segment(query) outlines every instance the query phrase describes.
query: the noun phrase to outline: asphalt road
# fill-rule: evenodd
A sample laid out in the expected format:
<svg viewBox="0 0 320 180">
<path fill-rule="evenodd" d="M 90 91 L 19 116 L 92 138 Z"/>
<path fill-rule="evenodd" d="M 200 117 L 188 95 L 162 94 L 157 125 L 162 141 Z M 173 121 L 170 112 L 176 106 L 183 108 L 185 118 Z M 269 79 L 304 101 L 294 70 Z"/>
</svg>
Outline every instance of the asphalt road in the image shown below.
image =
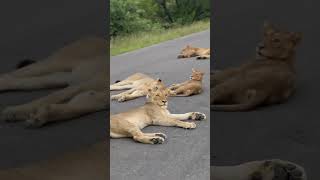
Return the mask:
<svg viewBox="0 0 320 180">
<path fill-rule="evenodd" d="M 99 35 L 103 36 L 106 32 L 106 24 L 105 20 L 106 10 L 106 1 L 80 1 L 72 0 L 66 1 L 62 0 L 48 1 L 33 0 L 27 1 L 13 1 L 5 0 L 1 2 L 0 10 L 1 14 L 0 19 L 1 23 L 0 34 L 0 74 L 14 69 L 16 63 L 25 58 L 32 58 L 38 60 L 47 56 L 52 52 L 68 43 L 88 35 Z M 15 124 L 7 124 L 0 121 L 0 169 L 14 167 L 18 167 L 42 160 L 46 160 L 65 152 L 71 151 L 94 144 L 103 140 L 106 136 L 106 112 L 101 112 L 63 123 L 58 123 L 39 129 L 34 130 L 24 129 L 23 125 L 19 123 Z M 52 91 L 42 90 L 44 91 L 26 92 L 9 92 L 0 94 L 0 110 L 6 106 L 24 103 L 39 97 L 46 95 Z"/>
<path fill-rule="evenodd" d="M 320 175 L 318 162 L 320 161 L 319 151 L 320 147 L 319 114 L 320 82 L 319 39 L 320 24 L 317 19 L 319 15 L 320 2 L 311 0 L 301 1 L 249 0 L 240 1 L 224 0 L 214 1 L 214 16 L 213 25 L 214 29 L 212 45 L 215 53 L 215 63 L 210 63 L 216 69 L 222 69 L 231 66 L 238 65 L 254 55 L 256 45 L 261 36 L 262 25 L 264 20 L 268 20 L 292 31 L 299 31 L 303 33 L 303 38 L 301 46 L 297 50 L 297 57 L 296 61 L 298 77 L 297 88 L 297 93 L 287 103 L 258 109 L 250 112 L 210 112 L 213 118 L 211 131 L 212 135 L 211 140 L 211 148 L 212 152 L 211 161 L 211 165 L 229 165 L 241 163 L 247 161 L 275 158 L 279 158 L 292 161 L 300 164 L 305 167 L 309 179 L 319 179 Z"/>
<path fill-rule="evenodd" d="M 210 47 L 210 31 L 205 31 L 174 40 L 169 41 L 139 50 L 117 56 L 111 57 L 111 61 L 110 65 L 111 69 L 110 76 L 111 82 L 123 79 L 134 73 L 139 72 L 145 73 L 155 78 L 160 77 L 166 85 L 184 81 L 188 79 L 192 68 L 197 68 L 202 70 L 206 73 L 204 77 L 204 91 L 202 94 L 190 97 L 172 97 L 169 101 L 169 110 L 173 113 L 183 113 L 193 111 L 204 112 L 209 120 L 197 122 L 197 128 L 193 130 L 189 130 L 173 127 L 162 127 L 156 126 L 144 128 L 143 132 L 163 132 L 168 136 L 167 141 L 161 145 L 148 145 L 135 142 L 131 139 L 111 139 L 110 144 L 110 163 L 111 167 L 110 171 L 112 180 L 149 180 L 151 179 L 164 180 L 172 179 L 177 180 L 202 180 L 209 179 L 210 136 L 209 93 L 209 81 L 210 61 L 206 60 L 198 61 L 194 59 L 180 60 L 176 58 L 179 52 L 185 45 L 189 44 L 202 47 Z M 144 104 L 145 98 L 144 97 L 122 103 L 112 101 L 110 107 L 111 113 L 121 112 Z M 118 92 L 112 92 L 111 94 L 120 93 Z"/>
</svg>

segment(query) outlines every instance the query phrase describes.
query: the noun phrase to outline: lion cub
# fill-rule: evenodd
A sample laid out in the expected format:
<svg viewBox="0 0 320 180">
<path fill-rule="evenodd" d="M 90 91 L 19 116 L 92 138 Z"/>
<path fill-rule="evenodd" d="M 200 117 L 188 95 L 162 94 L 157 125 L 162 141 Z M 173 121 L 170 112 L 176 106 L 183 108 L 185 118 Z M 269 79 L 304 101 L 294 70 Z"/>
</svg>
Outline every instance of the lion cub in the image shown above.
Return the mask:
<svg viewBox="0 0 320 180">
<path fill-rule="evenodd" d="M 199 94 L 202 92 L 202 81 L 204 73 L 198 70 L 192 69 L 192 74 L 189 80 L 179 84 L 174 84 L 169 87 L 170 91 L 170 96 L 189 96 Z"/>
<path fill-rule="evenodd" d="M 285 102 L 293 93 L 295 89 L 295 73 L 294 64 L 296 48 L 301 39 L 301 34 L 299 33 L 283 31 L 265 22 L 264 27 L 264 33 L 262 42 L 257 47 L 255 60 L 242 65 L 240 67 L 236 67 L 214 72 L 211 76 L 211 84 L 213 85 L 211 92 L 213 95 L 213 99 L 211 99 L 211 109 L 217 111 L 242 111 L 251 110 L 261 105 L 265 105 Z"/>
<path fill-rule="evenodd" d="M 191 112 L 183 114 L 172 114 L 167 110 L 169 90 L 165 86 L 159 78 L 151 84 L 147 91 L 147 100 L 144 106 L 132 109 L 128 111 L 117 114 L 111 115 L 110 120 L 110 138 L 117 138 L 132 137 L 135 141 L 148 144 L 162 144 L 167 136 L 162 133 L 144 133 L 140 130 L 149 125 L 174 126 L 190 129 L 196 128 L 196 124 L 193 122 L 187 122 L 181 121 L 190 119 L 193 120 L 203 120 L 206 118 L 205 114 L 197 112 Z"/>
<path fill-rule="evenodd" d="M 185 58 L 196 57 L 196 59 L 210 59 L 210 48 L 202 48 L 192 47 L 189 45 L 186 46 L 186 47 L 182 49 L 182 50 L 178 56 L 178 58 Z"/>
</svg>

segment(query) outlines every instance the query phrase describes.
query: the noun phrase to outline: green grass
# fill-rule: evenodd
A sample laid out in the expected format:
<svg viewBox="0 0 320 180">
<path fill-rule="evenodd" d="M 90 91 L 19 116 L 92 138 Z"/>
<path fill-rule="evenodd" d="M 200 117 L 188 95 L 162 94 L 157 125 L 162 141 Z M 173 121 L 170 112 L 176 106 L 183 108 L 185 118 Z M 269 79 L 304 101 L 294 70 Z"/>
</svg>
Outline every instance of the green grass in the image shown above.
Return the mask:
<svg viewBox="0 0 320 180">
<path fill-rule="evenodd" d="M 143 32 L 126 36 L 117 37 L 112 39 L 111 40 L 110 47 L 110 51 L 112 56 L 120 54 L 138 49 L 162 42 L 180 37 L 197 32 L 203 31 L 210 28 L 210 22 L 211 21 L 207 20 L 205 21 L 201 21 L 193 23 L 194 24 L 178 27 L 172 28 L 164 30 L 157 30 L 150 32 Z"/>
</svg>

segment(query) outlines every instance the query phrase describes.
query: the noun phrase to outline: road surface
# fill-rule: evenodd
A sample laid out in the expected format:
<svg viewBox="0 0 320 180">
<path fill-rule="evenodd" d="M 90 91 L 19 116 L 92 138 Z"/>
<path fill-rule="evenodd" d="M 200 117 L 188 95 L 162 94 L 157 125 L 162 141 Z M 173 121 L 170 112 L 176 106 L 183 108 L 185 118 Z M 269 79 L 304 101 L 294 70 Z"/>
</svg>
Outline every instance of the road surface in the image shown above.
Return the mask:
<svg viewBox="0 0 320 180">
<path fill-rule="evenodd" d="M 111 57 L 111 72 L 110 77 L 112 82 L 123 79 L 134 73 L 139 72 L 145 73 L 155 78 L 161 78 L 166 85 L 181 82 L 186 80 L 190 77 L 191 69 L 194 68 L 205 71 L 204 81 L 204 91 L 202 94 L 190 97 L 173 97 L 169 99 L 169 110 L 174 113 L 183 113 L 191 111 L 197 111 L 205 113 L 209 119 L 205 121 L 197 122 L 197 128 L 193 130 L 189 130 L 173 127 L 162 127 L 156 126 L 144 128 L 144 132 L 164 132 L 168 137 L 164 144 L 160 145 L 148 145 L 135 142 L 131 139 L 111 139 L 110 144 L 110 163 L 111 167 L 110 171 L 112 180 L 149 180 L 151 179 L 164 180 L 172 179 L 177 180 L 204 180 L 209 179 L 210 135 L 210 129 L 209 100 L 210 96 L 209 89 L 209 79 L 210 61 L 206 60 L 198 61 L 193 58 L 185 60 L 180 60 L 176 58 L 180 50 L 188 44 L 201 47 L 210 47 L 210 33 L 209 30 L 197 33 L 181 38 L 169 41 L 139 50 L 117 56 Z M 146 98 L 142 97 L 141 98 L 121 103 L 111 101 L 111 113 L 121 112 L 143 104 Z M 113 95 L 120 92 L 112 92 Z"/>
</svg>

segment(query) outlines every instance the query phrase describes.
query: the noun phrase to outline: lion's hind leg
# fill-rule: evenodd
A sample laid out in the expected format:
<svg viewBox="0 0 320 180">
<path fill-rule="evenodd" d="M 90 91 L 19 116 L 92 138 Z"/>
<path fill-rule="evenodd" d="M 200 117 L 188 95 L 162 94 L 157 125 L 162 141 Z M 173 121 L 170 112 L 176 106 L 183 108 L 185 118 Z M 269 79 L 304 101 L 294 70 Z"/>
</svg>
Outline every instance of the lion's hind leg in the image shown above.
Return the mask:
<svg viewBox="0 0 320 180">
<path fill-rule="evenodd" d="M 126 90 L 134 88 L 134 85 L 132 84 L 127 84 L 123 85 L 113 84 L 114 85 L 110 85 L 110 91 L 122 90 Z"/>
<path fill-rule="evenodd" d="M 191 96 L 193 93 L 193 91 L 189 89 L 185 90 L 187 89 L 182 88 L 178 88 L 178 89 L 173 91 L 173 95 L 171 96 L 182 96 L 180 97 Z"/>
<path fill-rule="evenodd" d="M 144 133 L 140 130 L 136 130 L 138 131 L 135 131 L 134 135 L 132 136 L 135 141 L 146 144 L 162 144 L 164 141 L 166 136 L 165 135 L 161 133 L 162 134 L 158 133 L 147 133 L 149 134 Z"/>
</svg>

